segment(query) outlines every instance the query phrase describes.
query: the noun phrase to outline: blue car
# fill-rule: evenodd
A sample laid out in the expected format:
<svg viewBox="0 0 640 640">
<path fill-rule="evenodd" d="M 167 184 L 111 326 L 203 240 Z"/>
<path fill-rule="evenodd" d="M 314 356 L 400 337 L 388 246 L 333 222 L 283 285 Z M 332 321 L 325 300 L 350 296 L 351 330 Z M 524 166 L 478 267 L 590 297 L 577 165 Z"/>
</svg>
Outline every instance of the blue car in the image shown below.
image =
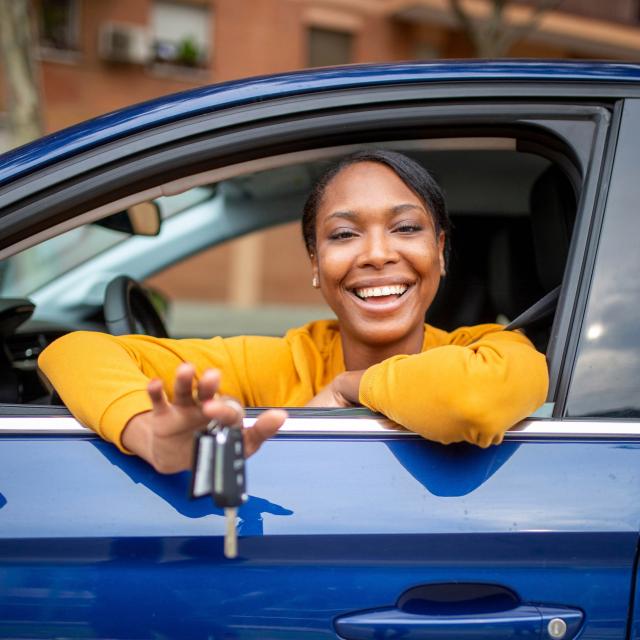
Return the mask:
<svg viewBox="0 0 640 640">
<path fill-rule="evenodd" d="M 115 112 L 52 135 L 0 156 L 0 638 L 119 638 L 570 639 L 640 639 L 640 604 L 637 591 L 640 493 L 640 64 L 515 61 L 354 66 L 250 79 L 193 90 Z M 292 409 L 284 428 L 248 462 L 248 500 L 238 511 L 238 558 L 223 556 L 224 514 L 209 498 L 189 500 L 190 474 L 161 475 L 141 459 L 123 454 L 75 420 L 36 370 L 37 354 L 55 338 L 77 328 L 162 335 L 167 329 L 138 284 L 190 257 L 254 231 L 297 221 L 305 195 L 328 161 L 365 146 L 400 149 L 432 170 L 445 190 L 454 226 L 452 265 L 426 320 L 445 329 L 496 320 L 522 329 L 547 357 L 551 382 L 546 405 L 507 433 L 501 445 L 488 448 L 432 443 L 364 409 Z M 214 331 L 227 335 L 244 332 L 234 320 Z M 265 334 L 284 331 L 263 318 Z M 188 331 L 169 327 L 172 336 Z"/>
</svg>

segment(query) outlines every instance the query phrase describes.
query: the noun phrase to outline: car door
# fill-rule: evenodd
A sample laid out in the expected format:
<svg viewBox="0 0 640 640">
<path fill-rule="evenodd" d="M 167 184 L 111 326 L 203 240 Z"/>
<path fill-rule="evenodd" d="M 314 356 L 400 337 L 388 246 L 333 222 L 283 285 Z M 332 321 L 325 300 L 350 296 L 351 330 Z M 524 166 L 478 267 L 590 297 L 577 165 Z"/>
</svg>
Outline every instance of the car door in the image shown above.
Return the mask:
<svg viewBox="0 0 640 640">
<path fill-rule="evenodd" d="M 607 246 L 610 222 L 621 215 L 616 189 L 638 187 L 622 178 L 638 160 L 638 106 L 631 102 L 610 106 L 611 121 L 600 121 L 586 155 L 592 156 L 581 200 L 580 225 L 576 231 L 555 324 L 552 403 L 507 434 L 502 445 L 483 450 L 466 444 L 443 446 L 396 429 L 380 417 L 355 409 L 340 414 L 294 409 L 282 432 L 248 462 L 249 500 L 239 511 L 239 558 L 227 561 L 222 554 L 223 512 L 206 499 L 188 501 L 189 473 L 161 476 L 143 462 L 96 438 L 61 409 L 3 405 L 0 423 L 0 635 L 11 637 L 418 638 L 625 638 L 628 632 L 640 518 L 638 460 L 640 445 L 635 422 L 571 411 L 594 373 L 583 360 L 591 310 L 597 306 L 600 247 Z M 597 377 L 610 385 L 616 363 L 603 358 Z M 29 216 L 34 203 L 23 205 Z"/>
<path fill-rule="evenodd" d="M 39 420 L 20 420 L 21 435 L 2 436 L 1 633 L 10 637 L 324 637 L 371 638 L 410 635 L 417 637 L 543 637 L 545 627 L 556 617 L 567 622 L 570 638 L 581 627 L 585 638 L 624 637 L 637 539 L 638 443 L 619 434 L 580 436 L 581 422 L 560 434 L 554 421 L 531 420 L 499 446 L 484 451 L 468 445 L 440 446 L 413 436 L 384 431 L 375 418 L 292 418 L 284 433 L 266 445 L 249 465 L 249 500 L 239 511 L 239 558 L 227 561 L 222 554 L 223 513 L 207 500 L 187 500 L 188 475 L 161 476 L 139 460 L 121 454 L 108 444 L 74 430 L 70 419 L 60 418 L 69 434 L 26 436 L 24 427 Z"/>
</svg>

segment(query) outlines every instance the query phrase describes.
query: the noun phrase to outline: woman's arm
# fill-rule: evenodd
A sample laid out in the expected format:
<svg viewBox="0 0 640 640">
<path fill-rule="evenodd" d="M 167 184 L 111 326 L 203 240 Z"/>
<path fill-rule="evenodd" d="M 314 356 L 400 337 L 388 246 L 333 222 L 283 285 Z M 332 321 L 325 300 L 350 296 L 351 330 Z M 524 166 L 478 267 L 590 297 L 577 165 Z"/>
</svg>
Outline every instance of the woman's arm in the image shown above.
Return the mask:
<svg viewBox="0 0 640 640">
<path fill-rule="evenodd" d="M 243 342 L 218 339 L 208 340 L 161 340 L 144 336 L 128 336 L 118 337 L 92 332 L 77 332 L 65 336 L 48 347 L 40 356 L 39 365 L 71 411 L 78 419 L 124 451 L 136 453 L 161 471 L 178 470 L 189 466 L 192 434 L 206 425 L 212 417 L 216 417 L 225 408 L 211 399 L 217 391 L 246 403 L 248 394 L 247 383 L 235 363 L 243 359 Z M 284 420 L 284 412 L 267 415 L 265 430 L 269 433 Z M 247 451 L 255 447 L 252 435 L 247 442 Z M 224 375 L 206 371 L 212 368 L 223 370 Z M 251 434 L 260 436 L 260 428 Z M 193 390 L 197 390 L 197 401 L 193 396 Z M 260 351 L 260 345 L 253 350 Z"/>
<path fill-rule="evenodd" d="M 466 441 L 484 447 L 501 442 L 504 432 L 520 420 L 529 415 L 545 402 L 548 385 L 548 373 L 544 355 L 536 351 L 525 336 L 516 332 L 499 330 L 485 333 L 477 340 L 465 346 L 454 344 L 437 347 L 416 355 L 393 357 L 369 368 L 362 377 L 359 388 L 359 403 L 430 439 L 443 443 Z"/>
</svg>

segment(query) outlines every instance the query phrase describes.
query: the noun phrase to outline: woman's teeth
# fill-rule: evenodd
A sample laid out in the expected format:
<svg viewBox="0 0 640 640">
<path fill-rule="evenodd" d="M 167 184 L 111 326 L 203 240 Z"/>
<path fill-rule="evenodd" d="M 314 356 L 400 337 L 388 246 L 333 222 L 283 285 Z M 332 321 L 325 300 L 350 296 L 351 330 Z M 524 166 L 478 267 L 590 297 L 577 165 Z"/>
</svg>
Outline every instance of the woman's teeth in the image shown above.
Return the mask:
<svg viewBox="0 0 640 640">
<path fill-rule="evenodd" d="M 372 287 L 356 289 L 353 291 L 358 297 L 365 300 L 372 297 L 381 297 L 393 295 L 401 295 L 408 289 L 408 285 L 405 284 L 401 285 L 394 285 L 378 287 Z"/>
</svg>

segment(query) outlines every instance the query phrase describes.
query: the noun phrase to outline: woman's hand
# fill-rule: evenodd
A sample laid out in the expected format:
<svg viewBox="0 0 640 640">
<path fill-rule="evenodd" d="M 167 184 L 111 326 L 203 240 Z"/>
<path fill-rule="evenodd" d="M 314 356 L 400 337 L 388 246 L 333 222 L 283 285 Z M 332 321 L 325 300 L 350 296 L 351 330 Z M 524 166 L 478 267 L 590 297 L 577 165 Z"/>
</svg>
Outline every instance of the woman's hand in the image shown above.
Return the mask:
<svg viewBox="0 0 640 640">
<path fill-rule="evenodd" d="M 321 390 L 306 406 L 309 407 L 322 407 L 329 408 L 333 407 L 342 408 L 359 405 L 359 386 L 364 370 L 358 371 L 350 371 L 340 374 L 328 385 Z"/>
<path fill-rule="evenodd" d="M 194 432 L 203 430 L 213 418 L 227 424 L 237 424 L 243 417 L 236 406 L 214 397 L 220 386 L 220 372 L 212 369 L 204 372 L 197 385 L 197 398 L 194 398 L 193 389 L 195 374 L 193 365 L 183 364 L 178 367 L 175 380 L 173 402 L 169 402 L 165 394 L 160 380 L 151 380 L 147 388 L 153 406 L 152 410 L 136 415 L 128 422 L 122 435 L 122 442 L 125 448 L 143 458 L 161 473 L 173 473 L 191 468 L 193 449 Z M 276 433 L 287 417 L 286 411 L 271 409 L 260 414 L 253 427 L 243 430 L 245 452 L 246 456 L 252 455 L 264 441 Z"/>
</svg>

